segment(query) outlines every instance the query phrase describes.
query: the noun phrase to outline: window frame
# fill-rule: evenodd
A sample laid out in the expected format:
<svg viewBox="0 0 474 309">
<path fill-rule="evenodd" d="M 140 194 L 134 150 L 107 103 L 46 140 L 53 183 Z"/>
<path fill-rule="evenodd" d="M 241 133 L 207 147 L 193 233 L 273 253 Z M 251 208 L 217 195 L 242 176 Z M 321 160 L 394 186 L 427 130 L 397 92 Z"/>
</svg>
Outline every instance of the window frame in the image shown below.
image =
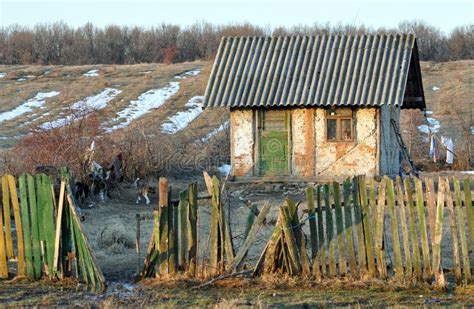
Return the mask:
<svg viewBox="0 0 474 309">
<path fill-rule="evenodd" d="M 334 109 L 327 109 L 325 113 L 326 118 L 325 119 L 325 127 L 326 131 L 325 138 L 327 142 L 341 143 L 348 143 L 355 142 L 356 138 L 355 137 L 355 112 L 352 108 L 350 111 L 352 115 L 338 115 L 337 112 L 338 108 Z M 342 120 L 350 120 L 351 135 L 351 139 L 342 139 Z M 336 120 L 336 139 L 329 139 L 328 132 L 329 134 L 329 120 Z M 331 115 L 332 111 L 337 113 L 335 115 Z"/>
</svg>

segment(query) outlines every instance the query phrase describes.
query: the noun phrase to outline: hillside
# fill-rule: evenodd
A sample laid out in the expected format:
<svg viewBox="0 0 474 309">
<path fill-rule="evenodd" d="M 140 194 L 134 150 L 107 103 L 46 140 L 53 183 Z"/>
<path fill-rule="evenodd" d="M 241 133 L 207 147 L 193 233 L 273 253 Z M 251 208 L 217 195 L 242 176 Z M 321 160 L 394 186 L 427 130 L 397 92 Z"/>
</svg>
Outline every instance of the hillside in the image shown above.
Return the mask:
<svg viewBox="0 0 474 309">
<path fill-rule="evenodd" d="M 0 66 L 0 148 L 6 149 L 14 144 L 16 140 L 29 132 L 33 127 L 46 129 L 63 125 L 71 121 L 71 115 L 80 115 L 84 109 L 98 109 L 102 126 L 108 132 L 114 132 L 138 125 L 144 133 L 151 136 L 159 132 L 163 134 L 191 134 L 199 138 L 204 138 L 219 128 L 226 120 L 227 114 L 221 111 L 209 110 L 202 111 L 200 106 L 211 67 L 210 62 L 190 62 L 168 65 L 160 64 L 116 65 L 58 66 Z M 474 60 L 440 63 L 422 62 L 422 72 L 427 104 L 428 116 L 434 120 L 433 125 L 439 122 L 438 135 L 454 137 L 455 145 L 466 142 L 465 127 L 469 128 L 473 126 L 472 117 L 474 90 Z M 409 111 L 402 114 L 402 130 L 408 143 L 422 153 L 426 152 L 426 136 L 416 128 L 426 123 L 420 111 Z M 467 140 L 472 139 L 473 135 L 469 134 Z"/>
</svg>

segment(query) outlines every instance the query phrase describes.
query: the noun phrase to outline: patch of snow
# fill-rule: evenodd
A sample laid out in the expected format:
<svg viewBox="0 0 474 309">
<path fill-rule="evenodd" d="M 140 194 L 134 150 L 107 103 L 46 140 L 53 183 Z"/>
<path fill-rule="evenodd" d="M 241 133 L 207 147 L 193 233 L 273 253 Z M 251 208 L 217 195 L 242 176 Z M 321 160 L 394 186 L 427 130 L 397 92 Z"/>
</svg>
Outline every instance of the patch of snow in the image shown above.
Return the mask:
<svg viewBox="0 0 474 309">
<path fill-rule="evenodd" d="M 78 101 L 71 105 L 71 109 L 75 112 L 74 115 L 69 115 L 66 117 L 61 118 L 48 122 L 43 123 L 39 127 L 43 129 L 49 129 L 56 128 L 64 126 L 73 122 L 77 119 L 91 112 L 96 110 L 100 110 L 106 107 L 109 102 L 123 91 L 113 88 L 105 88 L 103 91 L 96 95 L 90 96 L 82 100 Z"/>
<path fill-rule="evenodd" d="M 422 125 L 418 126 L 418 130 L 423 133 L 426 134 L 432 133 L 436 133 L 438 132 L 440 128 L 440 124 L 439 121 L 433 118 L 428 117 L 427 119 L 428 125 Z"/>
<path fill-rule="evenodd" d="M 0 79 L 3 79 L 6 75 L 6 73 L 4 72 L 0 72 Z"/>
<path fill-rule="evenodd" d="M 44 70 L 43 75 L 47 75 L 51 73 L 52 71 L 52 69 L 49 69 L 45 71 Z"/>
<path fill-rule="evenodd" d="M 472 175 L 474 175 L 474 170 L 472 171 L 462 171 L 462 173 Z"/>
<path fill-rule="evenodd" d="M 0 122 L 10 120 L 24 114 L 32 111 L 36 108 L 44 108 L 44 104 L 46 99 L 51 98 L 58 95 L 61 92 L 53 91 L 48 92 L 38 92 L 35 97 L 32 98 L 23 103 L 12 110 L 5 112 L 0 114 Z"/>
<path fill-rule="evenodd" d="M 474 134 L 474 126 L 470 128 L 470 131 L 473 136 Z"/>
<path fill-rule="evenodd" d="M 97 69 L 94 69 L 90 70 L 87 72 L 83 74 L 83 76 L 88 77 L 95 77 L 99 76 L 98 70 Z"/>
<path fill-rule="evenodd" d="M 425 113 L 427 115 L 432 115 L 433 113 L 434 112 L 430 110 L 426 110 Z"/>
<path fill-rule="evenodd" d="M 22 78 L 19 78 L 15 81 L 20 82 L 28 80 L 24 77 L 20 77 Z"/>
<path fill-rule="evenodd" d="M 168 118 L 168 122 L 164 123 L 161 127 L 161 132 L 169 134 L 174 134 L 179 131 L 185 128 L 195 119 L 203 112 L 202 105 L 204 97 L 202 96 L 194 96 L 184 105 L 190 108 L 186 111 L 179 112 L 172 116 Z"/>
<path fill-rule="evenodd" d="M 134 120 L 148 113 L 152 110 L 158 108 L 164 104 L 167 100 L 178 92 L 180 88 L 180 82 L 170 82 L 167 86 L 162 88 L 149 90 L 143 93 L 135 100 L 130 101 L 129 106 L 122 110 L 117 113 L 118 116 L 116 120 L 120 119 L 124 119 L 124 121 L 106 130 L 109 132 L 126 127 Z"/>
<path fill-rule="evenodd" d="M 432 89 L 434 91 L 436 91 L 440 89 L 439 87 L 435 86 L 433 86 Z"/>
<path fill-rule="evenodd" d="M 189 76 L 196 76 L 200 74 L 201 73 L 201 69 L 195 69 L 193 70 L 187 71 L 180 74 L 173 76 L 177 79 L 184 79 Z"/>
<path fill-rule="evenodd" d="M 231 169 L 231 165 L 225 164 L 221 165 L 221 166 L 217 168 L 220 173 L 224 176 L 228 176 L 230 173 Z"/>
<path fill-rule="evenodd" d="M 140 71 L 139 73 L 145 74 L 149 74 L 153 71 Z"/>
<path fill-rule="evenodd" d="M 209 141 L 211 138 L 218 134 L 218 133 L 223 131 L 229 127 L 229 121 L 226 121 L 218 127 L 213 130 L 214 131 L 209 132 L 203 140 L 205 142 Z"/>
</svg>

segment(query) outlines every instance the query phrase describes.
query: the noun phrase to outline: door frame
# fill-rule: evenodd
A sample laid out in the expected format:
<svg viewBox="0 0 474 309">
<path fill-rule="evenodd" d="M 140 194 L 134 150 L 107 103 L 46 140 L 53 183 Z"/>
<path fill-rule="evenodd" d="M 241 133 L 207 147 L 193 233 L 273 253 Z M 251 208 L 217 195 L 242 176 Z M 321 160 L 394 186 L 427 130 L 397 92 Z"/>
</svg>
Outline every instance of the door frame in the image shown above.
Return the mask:
<svg viewBox="0 0 474 309">
<path fill-rule="evenodd" d="M 254 141 L 255 139 L 254 148 L 254 176 L 260 177 L 271 176 L 269 175 L 262 175 L 260 168 L 261 136 L 263 129 L 263 115 L 265 111 L 271 111 L 271 109 L 268 110 L 258 109 L 254 111 Z M 292 114 L 290 109 L 284 109 L 286 116 L 286 122 L 285 124 L 288 138 L 287 155 L 288 164 L 287 173 L 279 175 L 277 176 L 291 176 L 293 168 L 292 163 L 292 131 L 291 120 Z"/>
</svg>

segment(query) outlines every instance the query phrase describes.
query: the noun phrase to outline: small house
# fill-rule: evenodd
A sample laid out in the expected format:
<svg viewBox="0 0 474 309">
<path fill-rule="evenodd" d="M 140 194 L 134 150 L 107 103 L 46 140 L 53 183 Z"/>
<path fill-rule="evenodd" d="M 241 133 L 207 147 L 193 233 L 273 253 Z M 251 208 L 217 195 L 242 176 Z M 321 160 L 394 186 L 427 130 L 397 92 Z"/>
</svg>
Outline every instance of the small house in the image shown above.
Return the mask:
<svg viewBox="0 0 474 309">
<path fill-rule="evenodd" d="M 232 175 L 237 179 L 297 179 L 306 180 L 329 177 L 342 177 L 360 174 L 372 175 L 399 174 L 403 144 L 399 131 L 400 109 L 426 109 L 418 55 L 416 39 L 412 34 L 364 34 L 359 35 L 345 35 L 250 37 L 226 37 L 222 38 L 205 93 L 204 106 L 208 108 L 225 108 L 230 110 L 230 138 Z"/>
</svg>

